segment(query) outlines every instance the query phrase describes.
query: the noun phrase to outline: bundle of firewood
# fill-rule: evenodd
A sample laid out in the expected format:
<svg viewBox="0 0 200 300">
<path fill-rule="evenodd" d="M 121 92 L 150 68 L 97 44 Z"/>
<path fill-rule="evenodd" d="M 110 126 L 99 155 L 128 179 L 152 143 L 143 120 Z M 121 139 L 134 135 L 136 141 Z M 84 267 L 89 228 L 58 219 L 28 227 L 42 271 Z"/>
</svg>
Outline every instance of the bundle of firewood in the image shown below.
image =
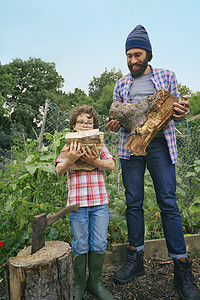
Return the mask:
<svg viewBox="0 0 200 300">
<path fill-rule="evenodd" d="M 134 104 L 128 103 L 123 103 L 119 101 L 115 101 L 111 106 L 110 111 L 110 120 L 118 120 L 121 126 L 127 130 L 129 134 L 125 143 L 125 147 L 131 154 L 138 155 L 146 155 L 146 149 L 149 144 L 162 128 L 168 124 L 172 117 L 174 110 L 173 103 L 180 100 L 164 89 L 162 89 L 153 95 L 141 100 Z"/>
<path fill-rule="evenodd" d="M 81 147 L 85 147 L 88 146 L 91 151 L 95 151 L 97 153 L 97 157 L 99 156 L 102 146 L 104 138 L 104 133 L 100 132 L 99 129 L 92 129 L 94 130 L 81 131 L 69 133 L 66 134 L 65 138 L 66 142 L 66 146 L 70 146 L 71 142 L 74 142 L 81 143 Z M 96 167 L 80 159 L 78 159 L 72 166 L 70 169 L 73 170 L 85 170 L 90 171 L 95 169 Z M 61 154 L 61 158 L 63 159 L 67 157 L 66 151 L 62 149 Z"/>
</svg>

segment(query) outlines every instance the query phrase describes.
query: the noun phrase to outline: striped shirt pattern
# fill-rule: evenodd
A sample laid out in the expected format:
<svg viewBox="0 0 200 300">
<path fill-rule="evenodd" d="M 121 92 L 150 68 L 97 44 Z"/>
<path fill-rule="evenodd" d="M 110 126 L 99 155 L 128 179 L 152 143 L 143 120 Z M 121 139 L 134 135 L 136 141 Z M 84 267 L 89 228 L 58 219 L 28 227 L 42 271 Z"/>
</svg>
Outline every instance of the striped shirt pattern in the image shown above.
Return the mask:
<svg viewBox="0 0 200 300">
<path fill-rule="evenodd" d="M 67 206 L 72 205 L 79 203 L 79 207 L 85 207 L 101 205 L 107 204 L 109 203 L 109 199 L 105 184 L 104 175 L 104 171 L 101 167 L 92 171 L 76 171 L 68 170 L 67 174 L 68 184 L 68 195 Z M 104 159 L 102 160 L 113 158 L 106 146 L 103 143 L 100 153 L 100 159 Z M 56 164 L 62 161 L 61 157 L 59 156 L 56 161 Z"/>
<path fill-rule="evenodd" d="M 163 69 L 158 69 L 151 67 L 153 72 L 151 78 L 150 78 L 154 84 L 154 92 L 156 92 L 163 88 L 167 90 L 176 97 L 180 99 L 180 94 L 178 90 L 178 84 L 175 73 L 171 71 Z M 130 89 L 132 82 L 133 84 L 134 79 L 131 75 L 131 72 L 121 78 L 115 85 L 113 96 L 113 101 L 120 101 L 124 103 L 130 102 Z M 164 130 L 164 135 L 166 139 L 169 150 L 170 157 L 173 164 L 177 161 L 177 154 L 176 137 L 174 120 L 171 120 L 168 125 Z M 130 153 L 124 148 L 124 144 L 129 133 L 123 128 L 121 128 L 120 131 L 119 148 L 118 152 L 119 158 L 126 159 L 130 160 Z"/>
</svg>

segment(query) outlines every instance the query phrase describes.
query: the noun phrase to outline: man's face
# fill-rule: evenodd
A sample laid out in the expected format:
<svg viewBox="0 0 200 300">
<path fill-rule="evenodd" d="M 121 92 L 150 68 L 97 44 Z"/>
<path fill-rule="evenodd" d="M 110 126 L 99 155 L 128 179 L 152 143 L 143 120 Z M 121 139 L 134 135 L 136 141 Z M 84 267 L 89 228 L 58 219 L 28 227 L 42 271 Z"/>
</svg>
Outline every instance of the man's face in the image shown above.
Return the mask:
<svg viewBox="0 0 200 300">
<path fill-rule="evenodd" d="M 127 64 L 129 69 L 131 73 L 134 78 L 137 77 L 141 76 L 144 73 L 148 66 L 148 62 L 146 52 L 146 50 L 138 48 L 131 48 L 133 49 L 129 49 L 126 53 L 127 57 Z"/>
</svg>

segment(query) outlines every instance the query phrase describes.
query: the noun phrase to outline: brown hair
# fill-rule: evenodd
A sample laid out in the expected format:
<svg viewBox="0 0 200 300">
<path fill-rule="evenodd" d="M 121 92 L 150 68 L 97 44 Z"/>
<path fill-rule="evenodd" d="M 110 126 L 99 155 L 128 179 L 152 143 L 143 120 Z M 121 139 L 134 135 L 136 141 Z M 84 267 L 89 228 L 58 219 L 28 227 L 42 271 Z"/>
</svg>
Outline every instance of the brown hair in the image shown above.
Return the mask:
<svg viewBox="0 0 200 300">
<path fill-rule="evenodd" d="M 147 50 L 146 51 L 146 57 L 149 63 L 152 59 L 153 57 L 153 56 L 152 52 Z"/>
<path fill-rule="evenodd" d="M 92 118 L 92 116 L 94 120 L 94 124 L 93 129 L 95 129 L 99 128 L 99 121 L 97 113 L 93 107 L 92 106 L 84 105 L 83 106 L 79 106 L 74 109 L 71 115 L 69 122 L 69 126 L 71 130 L 73 130 L 73 126 L 76 125 L 76 121 L 78 116 L 84 113 L 85 114 L 89 114 L 90 117 L 88 118 Z"/>
</svg>

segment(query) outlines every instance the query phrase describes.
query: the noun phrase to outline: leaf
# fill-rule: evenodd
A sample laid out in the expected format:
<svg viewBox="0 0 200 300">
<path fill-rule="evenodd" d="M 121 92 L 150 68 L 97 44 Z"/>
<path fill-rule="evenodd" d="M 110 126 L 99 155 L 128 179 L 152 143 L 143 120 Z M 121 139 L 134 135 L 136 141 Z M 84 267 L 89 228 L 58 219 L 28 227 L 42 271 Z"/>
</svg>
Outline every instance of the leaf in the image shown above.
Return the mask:
<svg viewBox="0 0 200 300">
<path fill-rule="evenodd" d="M 10 199 L 6 202 L 5 207 L 5 211 L 7 211 L 7 212 L 12 210 L 13 204 L 15 200 L 14 199 Z"/>
<path fill-rule="evenodd" d="M 200 160 L 195 160 L 194 163 L 196 165 L 200 165 Z"/>
<path fill-rule="evenodd" d="M 117 198 L 115 198 L 115 202 L 114 202 L 116 206 L 117 206 L 123 211 L 125 208 L 125 202 L 124 201 Z"/>
<path fill-rule="evenodd" d="M 27 231 L 25 231 L 22 238 L 23 240 L 27 240 L 29 236 L 29 232 Z"/>
<path fill-rule="evenodd" d="M 48 239 L 51 240 L 56 240 L 58 236 L 58 229 L 56 228 L 51 228 L 49 235 L 48 234 Z"/>
<path fill-rule="evenodd" d="M 16 188 L 16 184 L 11 184 L 12 189 L 15 190 Z"/>
<path fill-rule="evenodd" d="M 110 210 L 110 219 L 111 221 L 115 221 L 118 220 L 118 219 L 121 215 L 114 209 L 115 210 Z"/>
<path fill-rule="evenodd" d="M 200 204 L 200 197 L 195 197 L 193 203 L 197 203 Z"/>
<path fill-rule="evenodd" d="M 48 140 L 52 140 L 53 138 L 53 136 L 49 133 L 45 133 L 45 138 Z"/>
<path fill-rule="evenodd" d="M 179 186 L 177 188 L 177 194 L 178 194 L 183 197 L 185 197 L 187 190 L 182 188 Z"/>
<path fill-rule="evenodd" d="M 54 159 L 54 153 L 50 153 L 42 155 L 40 157 L 41 162 L 42 161 L 47 161 L 51 159 Z"/>
<path fill-rule="evenodd" d="M 42 203 L 41 202 L 40 207 L 41 210 L 45 210 L 47 207 L 48 206 L 44 203 Z"/>
<path fill-rule="evenodd" d="M 19 177 L 19 180 L 23 179 L 29 176 L 29 174 L 27 173 Z"/>
<path fill-rule="evenodd" d="M 122 222 L 120 222 L 117 224 L 119 228 L 122 232 L 127 233 L 127 224 L 126 220 L 122 220 Z"/>
<path fill-rule="evenodd" d="M 30 155 L 26 158 L 25 163 L 28 163 L 34 160 L 35 160 L 35 156 L 34 155 Z"/>
<path fill-rule="evenodd" d="M 26 221 L 26 218 L 25 217 L 21 217 L 20 220 L 20 231 L 22 229 Z"/>
<path fill-rule="evenodd" d="M 31 175 L 33 175 L 37 168 L 38 168 L 37 164 L 34 163 L 26 165 L 26 168 Z"/>
<path fill-rule="evenodd" d="M 196 173 L 194 172 L 187 172 L 186 176 L 185 174 L 186 178 L 195 177 L 196 177 Z"/>
<path fill-rule="evenodd" d="M 51 173 L 56 173 L 56 170 L 54 165 L 52 164 L 45 164 L 47 165 L 43 165 L 42 168 L 44 171 Z"/>
<path fill-rule="evenodd" d="M 195 213 L 200 213 L 200 203 L 193 203 L 189 208 L 189 209 L 192 214 Z"/>
<path fill-rule="evenodd" d="M 198 166 L 194 168 L 197 174 L 198 173 L 199 175 L 200 171 L 200 167 Z"/>
</svg>

